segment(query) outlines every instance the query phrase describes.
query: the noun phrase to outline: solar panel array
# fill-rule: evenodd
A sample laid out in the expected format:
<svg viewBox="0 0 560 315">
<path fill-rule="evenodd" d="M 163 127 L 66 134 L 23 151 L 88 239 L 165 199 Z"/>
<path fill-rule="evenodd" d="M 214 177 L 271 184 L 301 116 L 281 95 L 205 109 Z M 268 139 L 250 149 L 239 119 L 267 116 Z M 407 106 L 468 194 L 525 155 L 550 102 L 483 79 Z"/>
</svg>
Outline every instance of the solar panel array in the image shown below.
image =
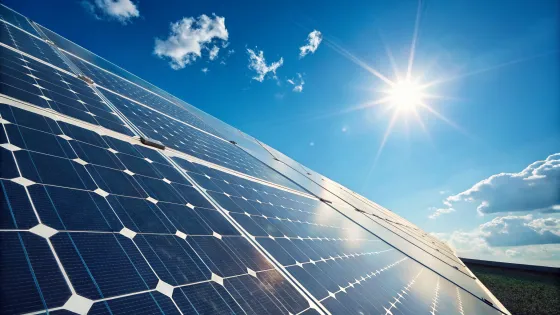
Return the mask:
<svg viewBox="0 0 560 315">
<path fill-rule="evenodd" d="M 1 199 L 0 218 L 0 313 L 5 314 L 223 314 L 510 314 L 467 269 L 450 248 L 397 215 L 201 111 L 0 4 L 0 150 L 1 158 L 0 177 Z M 165 144 L 165 150 L 146 145 L 139 140 L 149 138 Z"/>
</svg>

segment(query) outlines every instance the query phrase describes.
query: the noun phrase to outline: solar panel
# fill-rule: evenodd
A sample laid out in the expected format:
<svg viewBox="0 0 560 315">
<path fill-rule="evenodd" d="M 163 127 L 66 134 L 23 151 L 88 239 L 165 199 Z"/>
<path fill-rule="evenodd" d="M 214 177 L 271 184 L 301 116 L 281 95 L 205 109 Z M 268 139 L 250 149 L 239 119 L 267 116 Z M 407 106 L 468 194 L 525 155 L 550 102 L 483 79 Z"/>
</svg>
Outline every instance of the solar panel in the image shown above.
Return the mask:
<svg viewBox="0 0 560 315">
<path fill-rule="evenodd" d="M 260 142 L 26 18 L 0 4 L 0 102 L 1 206 L 0 211 L 1 313 L 156 314 L 397 314 L 438 313 L 447 314 L 510 314 L 447 247 L 402 218 Z M 139 140 L 147 137 L 163 143 L 164 149 L 149 146 Z"/>
</svg>

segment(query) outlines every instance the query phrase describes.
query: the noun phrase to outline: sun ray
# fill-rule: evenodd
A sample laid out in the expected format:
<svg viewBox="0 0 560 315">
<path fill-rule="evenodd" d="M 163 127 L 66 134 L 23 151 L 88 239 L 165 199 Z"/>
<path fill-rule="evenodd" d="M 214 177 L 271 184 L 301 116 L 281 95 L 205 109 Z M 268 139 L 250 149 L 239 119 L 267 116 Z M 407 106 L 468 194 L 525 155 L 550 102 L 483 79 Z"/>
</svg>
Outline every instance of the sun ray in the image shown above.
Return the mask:
<svg viewBox="0 0 560 315">
<path fill-rule="evenodd" d="M 432 81 L 422 85 L 422 88 L 428 88 L 432 86 L 441 84 L 460 79 L 484 73 L 489 71 L 496 70 L 502 68 L 520 63 L 525 62 L 555 54 L 559 53 L 560 50 L 554 50 L 534 55 L 509 61 L 488 67 L 480 69 L 475 70 L 454 76 L 437 80 Z"/>
<path fill-rule="evenodd" d="M 372 167 L 373 170 L 373 168 L 376 164 L 380 156 L 389 137 L 396 122 L 398 117 L 399 117 L 400 113 L 399 111 L 394 111 L 389 124 L 384 133 L 381 144 L 380 145 L 376 154 Z"/>
<path fill-rule="evenodd" d="M 351 61 L 355 63 L 362 68 L 375 76 L 391 86 L 393 86 L 395 83 L 375 69 L 371 67 L 360 59 L 355 56 L 345 49 L 331 40 L 324 37 L 324 40 L 328 46 L 329 46 L 334 50 Z"/>
<path fill-rule="evenodd" d="M 443 115 L 431 107 L 427 104 L 423 102 L 419 102 L 419 106 L 427 110 L 432 114 L 441 120 L 445 122 L 462 133 L 470 137 L 472 136 L 469 133 L 454 122 Z"/>
<path fill-rule="evenodd" d="M 412 75 L 412 70 L 415 56 L 416 46 L 418 36 L 419 26 L 421 11 L 422 2 L 423 1 L 419 0 L 417 9 L 415 22 L 413 36 L 411 43 L 410 53 L 408 63 L 406 76 L 406 80 L 410 80 Z"/>
<path fill-rule="evenodd" d="M 389 102 L 391 98 L 392 97 L 389 96 L 376 100 L 372 102 L 368 102 L 342 110 L 338 112 L 340 114 L 347 113 L 359 110 L 370 108 L 375 106 L 378 105 L 384 104 Z"/>
<path fill-rule="evenodd" d="M 369 169 L 364 180 L 363 185 L 364 187 L 367 183 L 371 174 L 377 163 L 380 157 L 386 143 L 391 133 L 393 127 L 399 115 L 399 111 L 394 111 L 389 124 L 387 128 L 386 129 L 379 148 L 378 149 L 375 157 L 370 168 Z"/>
<path fill-rule="evenodd" d="M 466 99 L 458 98 L 459 97 L 454 97 L 443 95 L 434 94 L 422 92 L 424 93 L 422 95 L 424 99 L 428 99 L 445 100 L 461 102 L 463 102 L 467 101 Z"/>
<path fill-rule="evenodd" d="M 393 74 L 397 80 L 400 80 L 400 73 L 396 62 L 393 54 L 389 46 L 387 45 L 381 32 L 379 32 L 379 36 L 382 43 L 384 47 L 392 69 L 393 70 Z"/>
<path fill-rule="evenodd" d="M 413 113 L 415 117 L 417 122 L 418 122 L 421 127 L 422 130 L 431 138 L 427 129 L 427 128 L 424 123 L 420 116 L 420 115 L 417 109 L 415 109 L 417 108 L 413 109 Z"/>
</svg>

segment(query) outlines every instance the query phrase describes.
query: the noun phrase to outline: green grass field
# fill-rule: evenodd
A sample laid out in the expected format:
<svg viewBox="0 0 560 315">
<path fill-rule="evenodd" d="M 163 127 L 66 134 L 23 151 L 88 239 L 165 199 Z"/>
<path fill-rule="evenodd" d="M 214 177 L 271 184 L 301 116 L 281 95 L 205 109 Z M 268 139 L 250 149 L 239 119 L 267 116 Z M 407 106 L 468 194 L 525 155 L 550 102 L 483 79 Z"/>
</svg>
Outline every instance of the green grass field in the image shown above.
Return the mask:
<svg viewBox="0 0 560 315">
<path fill-rule="evenodd" d="M 478 265 L 476 264 L 466 264 L 469 268 L 479 279 L 500 301 L 512 314 L 560 314 L 560 274 L 554 274 L 504 268 Z"/>
</svg>

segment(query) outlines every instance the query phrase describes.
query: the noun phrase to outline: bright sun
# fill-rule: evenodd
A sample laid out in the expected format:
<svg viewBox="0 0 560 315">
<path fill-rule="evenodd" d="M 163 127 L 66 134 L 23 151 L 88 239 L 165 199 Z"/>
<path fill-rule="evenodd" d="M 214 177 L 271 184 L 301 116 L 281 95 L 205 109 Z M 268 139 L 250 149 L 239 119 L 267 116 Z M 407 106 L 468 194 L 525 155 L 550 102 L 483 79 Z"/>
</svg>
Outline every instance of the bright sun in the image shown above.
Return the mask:
<svg viewBox="0 0 560 315">
<path fill-rule="evenodd" d="M 395 84 L 388 93 L 389 99 L 388 103 L 398 111 L 404 111 L 409 112 L 414 110 L 423 103 L 424 95 L 421 90 L 423 90 L 421 86 L 413 82 L 406 80 L 400 81 Z"/>
</svg>

